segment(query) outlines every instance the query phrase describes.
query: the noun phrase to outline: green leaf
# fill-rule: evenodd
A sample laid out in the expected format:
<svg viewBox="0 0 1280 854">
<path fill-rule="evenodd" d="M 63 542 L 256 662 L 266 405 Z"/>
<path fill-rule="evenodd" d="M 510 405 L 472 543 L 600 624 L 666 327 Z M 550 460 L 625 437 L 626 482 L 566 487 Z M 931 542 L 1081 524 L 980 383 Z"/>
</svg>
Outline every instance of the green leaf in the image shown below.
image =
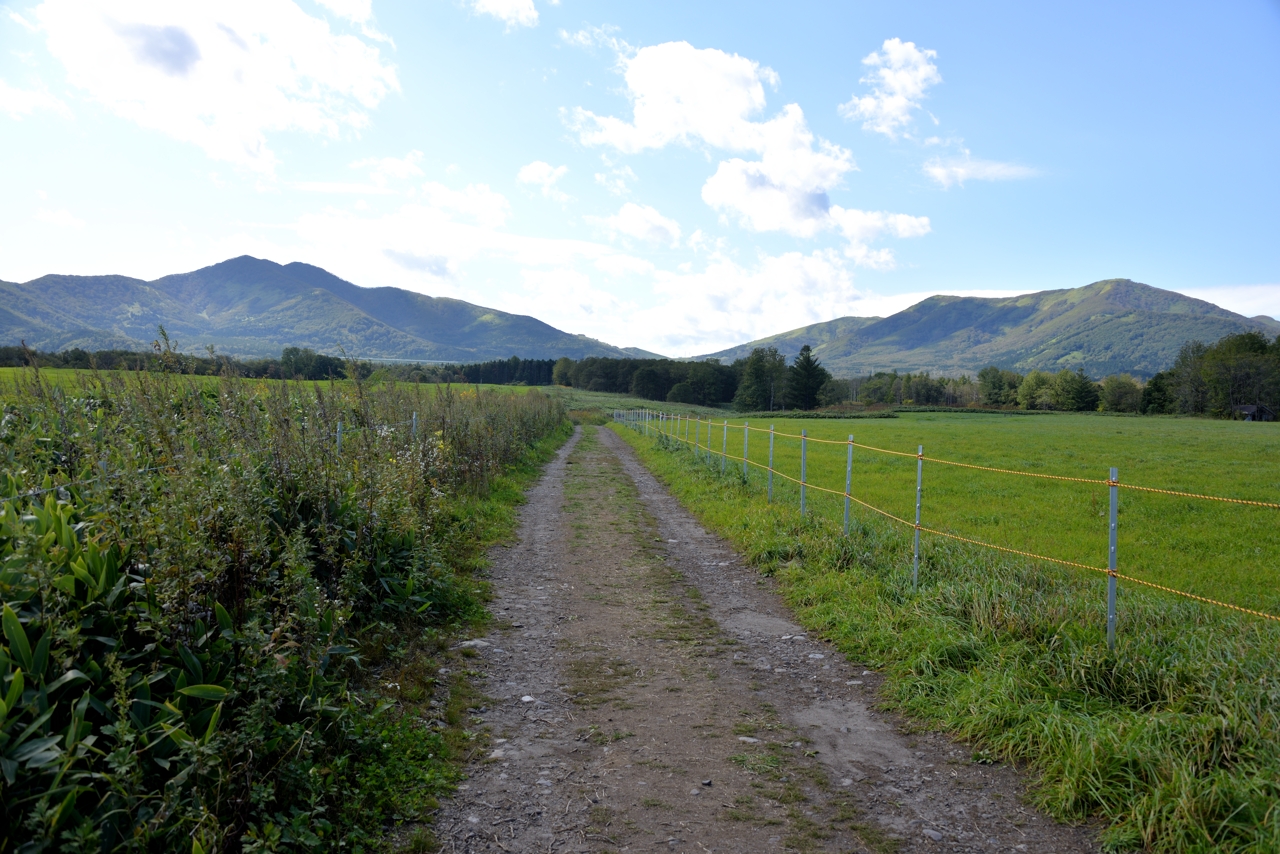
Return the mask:
<svg viewBox="0 0 1280 854">
<path fill-rule="evenodd" d="M 201 684 L 203 685 L 192 685 L 179 689 L 179 692 L 185 695 L 207 700 L 218 701 L 222 701 L 225 697 L 227 693 L 227 689 L 217 685 Z"/>
<path fill-rule="evenodd" d="M 21 697 L 24 687 L 24 680 L 23 671 L 20 669 L 15 671 L 11 681 L 10 688 L 5 700 L 6 707 L 11 710 L 15 708 Z"/>
<path fill-rule="evenodd" d="M 73 669 L 68 671 L 56 680 L 45 687 L 46 693 L 51 693 L 61 687 L 74 681 L 83 680 L 88 680 L 89 678 L 79 670 Z"/>
<path fill-rule="evenodd" d="M 198 681 L 203 681 L 204 676 L 202 664 L 196 656 L 184 645 L 180 645 L 178 649 L 179 655 L 192 677 Z"/>
<path fill-rule="evenodd" d="M 215 708 L 210 720 L 204 736 L 202 739 L 202 744 L 208 744 L 212 738 L 216 731 L 217 726 L 223 706 L 220 702 Z"/>
<path fill-rule="evenodd" d="M 48 663 L 49 652 L 51 641 L 51 632 L 45 631 L 38 642 L 32 655 L 32 674 L 35 679 L 42 680 Z"/>
<path fill-rule="evenodd" d="M 192 841 L 192 849 L 191 854 L 205 854 L 205 849 L 198 840 L 193 838 Z"/>
<path fill-rule="evenodd" d="M 4 634 L 9 643 L 11 653 L 26 670 L 32 670 L 32 652 L 25 632 L 15 612 L 6 604 L 3 609 L 2 621 Z"/>
<path fill-rule="evenodd" d="M 219 603 L 215 603 L 214 609 L 217 622 L 224 633 L 234 633 L 234 626 L 231 617 L 224 607 Z"/>
<path fill-rule="evenodd" d="M 28 760 L 36 756 L 47 752 L 61 740 L 61 736 L 49 736 L 31 739 L 21 746 L 11 751 L 10 756 L 14 761 L 21 762 Z"/>
</svg>

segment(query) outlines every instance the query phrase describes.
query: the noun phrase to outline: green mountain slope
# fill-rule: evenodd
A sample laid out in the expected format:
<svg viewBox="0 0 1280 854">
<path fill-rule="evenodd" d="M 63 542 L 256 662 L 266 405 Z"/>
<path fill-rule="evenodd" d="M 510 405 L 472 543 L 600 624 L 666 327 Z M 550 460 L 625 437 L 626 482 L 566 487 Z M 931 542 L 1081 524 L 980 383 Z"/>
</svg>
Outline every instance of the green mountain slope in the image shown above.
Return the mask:
<svg viewBox="0 0 1280 854">
<path fill-rule="evenodd" d="M 1094 377 L 1123 371 L 1147 376 L 1170 365 L 1184 342 L 1194 339 L 1210 342 L 1231 333 L 1257 329 L 1272 335 L 1280 333 L 1280 323 L 1267 317 L 1247 318 L 1202 301 L 1125 279 L 1111 279 L 1074 289 L 1047 291 L 1008 298 L 934 296 L 888 318 L 842 318 L 785 333 L 710 355 L 733 359 L 757 346 L 773 345 L 792 358 L 806 342 L 828 368 L 841 374 L 881 369 L 926 370 L 944 374 L 973 373 L 989 363 L 1021 371 L 1036 369 L 1052 371 L 1080 367 Z"/>
<path fill-rule="evenodd" d="M 15 344 L 20 340 L 37 349 L 143 348 L 155 338 L 160 323 L 185 350 L 198 350 L 211 343 L 221 352 L 246 357 L 278 355 L 284 346 L 301 346 L 332 354 L 342 351 L 356 357 L 462 361 L 478 361 L 511 357 L 542 358 L 601 356 L 626 357 L 628 352 L 585 336 L 568 334 L 532 317 L 516 315 L 453 299 L 435 298 L 394 288 L 361 288 L 314 266 L 298 263 L 284 265 L 245 256 L 201 269 L 148 282 L 121 276 L 46 276 L 22 284 L 0 282 L 0 342 Z"/>
</svg>

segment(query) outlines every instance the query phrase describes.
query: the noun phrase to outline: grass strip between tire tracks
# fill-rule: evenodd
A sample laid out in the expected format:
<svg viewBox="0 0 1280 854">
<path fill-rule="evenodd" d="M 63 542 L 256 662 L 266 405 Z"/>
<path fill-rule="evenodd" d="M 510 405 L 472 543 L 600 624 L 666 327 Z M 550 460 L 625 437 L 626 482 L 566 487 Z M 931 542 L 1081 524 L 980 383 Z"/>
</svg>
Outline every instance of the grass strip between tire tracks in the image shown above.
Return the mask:
<svg viewBox="0 0 1280 854">
<path fill-rule="evenodd" d="M 801 518 L 795 505 L 766 504 L 762 479 L 696 462 L 687 450 L 614 427 L 684 505 L 764 572 L 777 575 L 783 593 L 803 624 L 834 642 L 846 656 L 882 667 L 887 677 L 883 698 L 896 707 L 1004 759 L 1026 762 L 1035 779 L 1032 796 L 1037 805 L 1063 821 L 1104 821 L 1103 844 L 1110 850 L 1274 852 L 1280 849 L 1280 681 L 1275 668 L 1280 628 L 1183 600 L 1139 590 L 1121 589 L 1117 649 L 1109 653 L 1105 641 L 1104 578 L 1008 558 L 953 541 L 922 540 L 919 592 L 911 592 L 911 531 L 855 513 L 848 537 L 843 536 L 836 501 Z"/>
</svg>

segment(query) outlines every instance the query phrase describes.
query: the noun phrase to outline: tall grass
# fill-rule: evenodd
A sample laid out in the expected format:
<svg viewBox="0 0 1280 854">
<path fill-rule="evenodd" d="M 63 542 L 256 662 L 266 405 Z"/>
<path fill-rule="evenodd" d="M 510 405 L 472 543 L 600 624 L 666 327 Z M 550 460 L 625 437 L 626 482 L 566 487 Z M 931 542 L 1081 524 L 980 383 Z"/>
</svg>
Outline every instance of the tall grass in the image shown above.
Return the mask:
<svg viewBox="0 0 1280 854">
<path fill-rule="evenodd" d="M 18 378 L 0 417 L 0 587 L 4 636 L 0 661 L 0 851 L 288 851 L 368 848 L 390 822 L 422 818 L 452 777 L 446 740 L 369 689 L 369 672 L 419 641 L 482 615 L 477 589 L 465 572 L 487 523 L 476 507 L 492 483 L 564 424 L 562 407 L 544 396 L 445 391 L 434 395 L 394 386 L 263 383 L 225 378 L 216 382 L 150 373 L 84 375 L 77 386 L 51 385 L 33 371 Z"/>
<path fill-rule="evenodd" d="M 843 536 L 838 502 L 816 502 L 810 515 L 801 519 L 793 503 L 766 505 L 760 480 L 694 461 L 688 450 L 619 428 L 622 435 L 685 505 L 736 545 L 755 566 L 776 575 L 802 623 L 829 638 L 849 657 L 885 668 L 887 701 L 1004 758 L 1026 762 L 1036 779 L 1032 797 L 1055 817 L 1073 822 L 1099 818 L 1106 826 L 1102 840 L 1113 850 L 1274 852 L 1280 849 L 1280 682 L 1276 667 L 1280 626 L 1144 590 L 1121 588 L 1117 648 L 1109 653 L 1105 641 L 1104 577 L 1012 560 L 955 541 L 923 540 L 919 590 L 911 590 L 911 531 L 856 512 L 849 536 Z"/>
</svg>

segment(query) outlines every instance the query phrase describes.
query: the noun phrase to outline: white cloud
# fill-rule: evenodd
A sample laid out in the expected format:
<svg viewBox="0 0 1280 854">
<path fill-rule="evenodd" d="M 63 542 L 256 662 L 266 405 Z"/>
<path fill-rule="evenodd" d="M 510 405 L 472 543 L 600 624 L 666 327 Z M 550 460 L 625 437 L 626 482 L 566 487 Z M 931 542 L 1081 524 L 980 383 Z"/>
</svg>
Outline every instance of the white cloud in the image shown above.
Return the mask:
<svg viewBox="0 0 1280 854">
<path fill-rule="evenodd" d="M 445 255 L 421 255 L 408 251 L 403 251 L 392 249 L 383 249 L 383 255 L 407 271 L 425 273 L 435 278 L 446 279 L 452 278 L 457 266 Z"/>
<path fill-rule="evenodd" d="M 664 352 L 687 355 L 710 352 L 782 331 L 837 317 L 847 312 L 861 295 L 853 288 L 852 277 L 839 253 L 832 250 L 820 250 L 807 254 L 792 252 L 776 256 L 761 255 L 751 266 L 744 266 L 722 255 L 713 256 L 703 271 L 688 274 L 658 273 L 655 289 L 665 298 L 661 304 L 638 313 L 629 320 L 633 327 L 649 331 L 647 346 Z"/>
<path fill-rule="evenodd" d="M 833 206 L 831 210 L 832 219 L 846 240 L 844 254 L 858 266 L 884 270 L 893 268 L 896 264 L 892 251 L 885 248 L 873 250 L 867 245 L 885 235 L 901 238 L 922 237 L 931 231 L 929 218 L 880 211 L 872 212 Z"/>
<path fill-rule="evenodd" d="M 1263 314 L 1280 321 L 1280 283 L 1274 284 L 1233 285 L 1199 288 L 1175 288 L 1179 293 L 1214 304 L 1247 317 L 1251 317 Z"/>
<path fill-rule="evenodd" d="M 627 202 L 622 205 L 618 214 L 604 218 L 586 217 L 588 221 L 594 222 L 600 225 L 613 235 L 620 234 L 658 245 L 668 245 L 675 249 L 679 244 L 681 232 L 680 226 L 676 221 L 664 216 L 655 209 L 649 206 Z"/>
<path fill-rule="evenodd" d="M 638 181 L 638 176 L 628 165 L 620 168 L 615 168 L 607 173 L 595 173 L 594 178 L 596 183 L 605 188 L 611 195 L 624 196 L 630 192 L 630 184 Z"/>
<path fill-rule="evenodd" d="M 499 228 L 504 225 L 510 213 L 510 204 L 503 195 L 492 190 L 485 184 L 469 185 L 461 191 L 456 191 L 434 182 L 429 182 L 423 185 L 423 194 L 425 203 L 435 209 L 461 215 L 473 221 L 482 228 L 489 229 Z"/>
<path fill-rule="evenodd" d="M 715 148 L 758 155 L 760 160 L 730 159 L 720 163 L 715 174 L 704 185 L 701 196 L 709 205 L 754 231 L 778 231 L 808 237 L 831 227 L 828 194 L 855 165 L 849 151 L 812 135 L 799 105 L 791 104 L 766 122 L 755 119 L 766 107 L 765 85 L 777 86 L 777 74 L 753 60 L 713 49 L 697 49 L 682 41 L 642 48 L 632 55 L 619 58 L 633 110 L 631 122 L 577 108 L 567 118 L 585 145 L 606 145 L 628 154 L 672 144 L 705 144 Z"/>
<path fill-rule="evenodd" d="M 808 128 L 801 109 L 793 104 L 785 107 L 780 114 L 767 122 L 753 125 L 760 137 L 756 148 L 762 155 L 760 161 L 747 161 L 736 158 L 721 162 L 716 172 L 702 188 L 702 200 L 718 211 L 732 213 L 743 226 L 755 231 L 781 231 L 801 237 L 810 237 L 830 227 L 828 190 L 839 184 L 845 173 L 855 168 L 849 151 L 822 140 L 816 140 Z"/>
<path fill-rule="evenodd" d="M 291 187 L 302 191 L 335 194 L 384 195 L 395 195 L 396 191 L 382 184 L 326 181 L 303 181 L 291 183 Z"/>
<path fill-rule="evenodd" d="M 350 164 L 351 169 L 365 169 L 369 170 L 370 177 L 377 186 L 384 186 L 391 179 L 403 180 L 414 177 L 420 177 L 424 174 L 419 165 L 423 158 L 423 152 L 416 150 L 412 150 L 404 158 L 367 158 L 356 161 Z"/>
<path fill-rule="evenodd" d="M 265 137 L 272 131 L 294 130 L 335 138 L 368 125 L 368 112 L 400 86 L 393 66 L 384 61 L 378 49 L 351 35 L 333 33 L 325 20 L 306 14 L 291 0 L 228 0 L 215 4 L 167 3 L 160 0 L 115 0 L 106 4 L 89 0 L 46 0 L 35 10 L 51 52 L 66 68 L 69 81 L 124 118 L 201 147 L 210 157 L 270 175 L 278 162 Z"/>
<path fill-rule="evenodd" d="M 17 89 L 0 78 L 0 113 L 7 113 L 11 119 L 20 120 L 39 110 L 47 110 L 68 118 L 72 114 L 64 102 L 42 89 L 30 90 Z"/>
<path fill-rule="evenodd" d="M 620 54 L 629 54 L 633 52 L 631 47 L 624 41 L 613 35 L 620 30 L 617 26 L 607 24 L 596 27 L 587 27 L 575 32 L 571 33 L 563 29 L 559 30 L 559 36 L 562 41 L 572 46 L 588 49 L 593 49 L 598 46 L 605 46 Z"/>
<path fill-rule="evenodd" d="M 634 56 L 618 58 L 634 110 L 631 123 L 613 116 L 600 116 L 578 107 L 571 112 L 569 123 L 585 145 L 607 145 L 629 154 L 678 142 L 688 144 L 700 141 L 727 150 L 755 150 L 759 147 L 758 129 L 749 118 L 765 109 L 765 97 L 761 80 L 777 78 L 773 72 L 751 60 L 714 49 L 697 50 L 686 42 L 672 42 L 640 49 Z"/>
<path fill-rule="evenodd" d="M 532 0 L 472 0 L 473 7 L 476 12 L 489 15 L 502 21 L 506 24 L 508 30 L 518 26 L 535 26 L 540 18 Z"/>
<path fill-rule="evenodd" d="M 962 156 L 945 158 L 935 157 L 926 162 L 922 168 L 923 172 L 945 189 L 953 185 L 963 186 L 966 180 L 978 180 L 993 181 L 1022 179 L 1036 176 L 1039 172 L 1032 168 L 1020 165 L 972 158 L 969 151 L 965 150 Z"/>
<path fill-rule="evenodd" d="M 39 29 L 36 26 L 21 15 L 11 9 L 6 8 L 7 16 L 13 21 L 29 31 L 35 32 Z"/>
<path fill-rule="evenodd" d="M 620 277 L 625 275 L 644 274 L 652 274 L 656 268 L 651 262 L 629 255 L 615 254 L 600 257 L 595 260 L 594 264 L 596 268 L 614 277 Z"/>
<path fill-rule="evenodd" d="M 568 201 L 569 197 L 554 185 L 569 171 L 567 166 L 552 167 L 549 163 L 541 161 L 534 161 L 524 166 L 518 171 L 517 180 L 522 183 L 539 186 L 543 195 L 556 201 L 563 202 Z"/>
<path fill-rule="evenodd" d="M 80 228 L 84 226 L 85 222 L 64 209 L 55 210 L 42 208 L 37 211 L 35 218 L 39 221 L 62 228 Z"/>
<path fill-rule="evenodd" d="M 561 329 L 574 332 L 590 329 L 597 334 L 611 334 L 615 330 L 618 319 L 626 317 L 638 308 L 634 303 L 593 285 L 591 277 L 573 269 L 556 269 L 552 270 L 525 270 L 521 275 L 523 287 L 521 292 L 503 295 L 502 303 L 512 311 L 530 314 Z"/>
<path fill-rule="evenodd" d="M 860 81 L 872 85 L 872 94 L 861 97 L 855 95 L 847 102 L 839 107 L 840 114 L 849 120 L 864 119 L 863 128 L 880 133 L 894 140 L 910 124 L 913 110 L 919 108 L 926 89 L 943 80 L 932 60 L 938 55 L 932 50 L 920 50 L 914 43 L 892 38 L 885 41 L 880 52 L 873 52 L 861 61 L 873 70 Z"/>
<path fill-rule="evenodd" d="M 317 0 L 318 3 L 340 17 L 358 23 L 364 23 L 372 19 L 372 0 Z"/>
</svg>

